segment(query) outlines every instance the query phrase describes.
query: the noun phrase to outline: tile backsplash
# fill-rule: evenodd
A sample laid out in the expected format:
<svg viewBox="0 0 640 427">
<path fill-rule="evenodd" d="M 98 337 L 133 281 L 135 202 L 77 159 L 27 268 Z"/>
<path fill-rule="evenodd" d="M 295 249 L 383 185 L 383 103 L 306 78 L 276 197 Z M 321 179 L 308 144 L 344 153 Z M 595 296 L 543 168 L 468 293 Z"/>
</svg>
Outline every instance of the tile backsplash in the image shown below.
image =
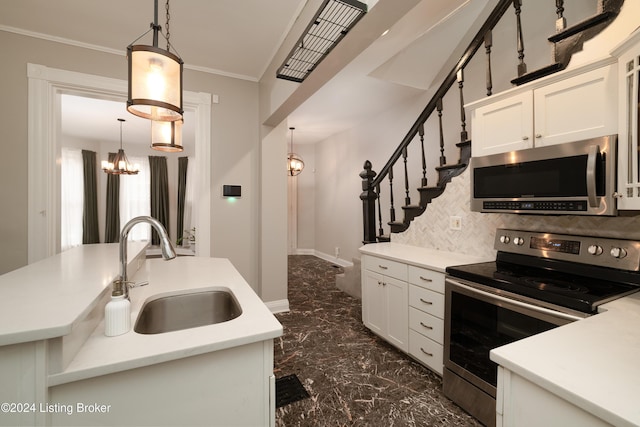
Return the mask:
<svg viewBox="0 0 640 427">
<path fill-rule="evenodd" d="M 640 240 L 640 215 L 609 217 L 560 215 L 562 216 L 534 215 L 498 214 L 470 212 L 470 168 L 465 172 L 451 181 L 443 194 L 428 205 L 426 211 L 420 216 L 414 219 L 409 228 L 403 233 L 392 234 L 392 242 L 446 251 L 488 257 L 496 256 L 493 245 L 496 228 L 505 228 L 560 233 L 609 237 Z M 449 216 L 460 216 L 462 224 L 461 230 L 453 230 L 449 228 Z"/>
</svg>

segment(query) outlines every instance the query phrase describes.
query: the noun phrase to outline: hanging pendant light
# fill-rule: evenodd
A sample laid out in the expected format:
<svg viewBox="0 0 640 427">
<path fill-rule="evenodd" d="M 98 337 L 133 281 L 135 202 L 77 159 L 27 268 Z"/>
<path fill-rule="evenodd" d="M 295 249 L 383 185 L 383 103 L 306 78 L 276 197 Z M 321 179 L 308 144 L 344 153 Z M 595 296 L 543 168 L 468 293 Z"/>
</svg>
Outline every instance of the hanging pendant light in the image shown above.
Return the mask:
<svg viewBox="0 0 640 427">
<path fill-rule="evenodd" d="M 172 121 L 181 120 L 183 115 L 182 85 L 183 61 L 178 55 L 168 51 L 172 47 L 169 41 L 170 34 L 169 29 L 169 0 L 166 1 L 166 37 L 162 32 L 162 28 L 158 24 L 158 0 L 154 0 L 154 22 L 150 24 L 151 28 L 127 47 L 128 69 L 128 89 L 127 110 L 133 114 L 148 119 L 162 121 Z M 153 30 L 153 45 L 134 45 L 134 43 L 149 32 Z M 158 47 L 158 33 L 164 36 L 168 45 L 166 50 Z"/>
<path fill-rule="evenodd" d="M 112 162 L 103 160 L 101 163 L 101 167 L 105 173 L 117 175 L 133 175 L 138 174 L 140 168 L 138 164 L 132 165 L 130 164 L 122 147 L 122 125 L 125 120 L 121 118 L 116 119 L 120 122 L 120 148 Z"/>
<path fill-rule="evenodd" d="M 293 132 L 295 129 L 294 127 L 290 127 L 291 135 L 291 150 L 288 154 L 287 159 L 287 170 L 289 176 L 295 176 L 299 175 L 302 171 L 304 167 L 304 163 L 301 157 L 297 154 L 293 152 Z"/>
<path fill-rule="evenodd" d="M 171 121 L 173 122 L 151 121 L 151 148 L 155 150 L 169 152 L 179 152 L 183 151 L 182 136 L 182 130 L 183 120 Z"/>
</svg>

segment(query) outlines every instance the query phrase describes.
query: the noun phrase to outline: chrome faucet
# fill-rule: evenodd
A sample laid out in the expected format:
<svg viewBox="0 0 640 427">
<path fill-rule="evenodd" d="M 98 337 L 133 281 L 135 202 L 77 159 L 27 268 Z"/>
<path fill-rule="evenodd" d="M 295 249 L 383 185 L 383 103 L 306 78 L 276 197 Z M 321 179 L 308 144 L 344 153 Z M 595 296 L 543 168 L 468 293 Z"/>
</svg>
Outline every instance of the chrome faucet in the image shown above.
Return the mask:
<svg viewBox="0 0 640 427">
<path fill-rule="evenodd" d="M 128 291 L 131 284 L 128 280 L 127 269 L 127 238 L 130 231 L 135 225 L 145 222 L 150 224 L 157 232 L 159 236 L 162 255 L 165 260 L 170 260 L 176 257 L 175 251 L 170 241 L 165 228 L 157 219 L 147 216 L 140 216 L 132 219 L 124 225 L 120 234 L 119 249 L 120 275 L 118 279 L 113 282 L 113 287 L 112 296 L 124 295 L 128 300 Z"/>
</svg>

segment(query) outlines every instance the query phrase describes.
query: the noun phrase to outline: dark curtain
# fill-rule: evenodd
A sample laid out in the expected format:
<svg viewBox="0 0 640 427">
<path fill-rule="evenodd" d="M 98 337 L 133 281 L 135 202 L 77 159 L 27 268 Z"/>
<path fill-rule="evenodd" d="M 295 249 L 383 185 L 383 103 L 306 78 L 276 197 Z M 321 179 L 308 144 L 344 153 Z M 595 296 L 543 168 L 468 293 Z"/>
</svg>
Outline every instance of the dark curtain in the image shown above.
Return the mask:
<svg viewBox="0 0 640 427">
<path fill-rule="evenodd" d="M 151 216 L 158 220 L 166 228 L 168 233 L 169 227 L 169 203 L 168 180 L 167 164 L 166 157 L 162 156 L 149 156 L 150 172 L 150 182 Z M 156 231 L 152 227 L 152 245 L 158 245 L 160 241 Z"/>
<path fill-rule="evenodd" d="M 107 177 L 106 212 L 105 237 L 105 243 L 112 243 L 119 242 L 120 227 L 119 204 L 120 175 L 108 174 Z M 108 162 L 113 162 L 116 155 L 115 153 L 109 153 L 108 158 Z"/>
<path fill-rule="evenodd" d="M 92 151 L 82 150 L 84 177 L 84 194 L 83 217 L 83 244 L 99 243 L 98 215 L 97 202 L 97 189 L 96 166 L 96 153 Z"/>
<path fill-rule="evenodd" d="M 178 192 L 177 221 L 177 241 L 180 243 L 183 236 L 184 228 L 184 218 L 185 202 L 186 186 L 188 162 L 188 157 L 180 157 L 178 160 Z"/>
</svg>

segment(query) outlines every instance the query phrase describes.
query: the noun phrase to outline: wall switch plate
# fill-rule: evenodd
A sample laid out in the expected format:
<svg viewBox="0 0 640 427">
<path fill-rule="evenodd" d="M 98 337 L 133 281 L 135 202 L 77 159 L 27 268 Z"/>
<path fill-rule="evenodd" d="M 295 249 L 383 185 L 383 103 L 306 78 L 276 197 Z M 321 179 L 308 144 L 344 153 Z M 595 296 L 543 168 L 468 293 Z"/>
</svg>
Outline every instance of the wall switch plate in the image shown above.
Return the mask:
<svg viewBox="0 0 640 427">
<path fill-rule="evenodd" d="M 461 230 L 462 226 L 461 216 L 450 216 L 449 227 L 450 229 L 455 230 Z"/>
</svg>

